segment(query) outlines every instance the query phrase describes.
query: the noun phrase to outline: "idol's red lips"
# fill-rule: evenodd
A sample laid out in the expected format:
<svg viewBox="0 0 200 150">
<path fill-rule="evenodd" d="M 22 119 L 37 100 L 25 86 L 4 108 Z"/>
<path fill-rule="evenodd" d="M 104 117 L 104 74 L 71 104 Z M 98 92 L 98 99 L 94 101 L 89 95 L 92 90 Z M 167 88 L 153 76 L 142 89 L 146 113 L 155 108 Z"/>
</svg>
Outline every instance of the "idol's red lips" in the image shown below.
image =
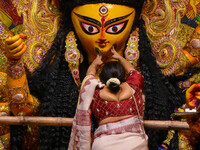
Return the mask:
<svg viewBox="0 0 200 150">
<path fill-rule="evenodd" d="M 109 41 L 105 42 L 106 41 L 101 41 L 97 42 L 99 41 L 94 42 L 99 44 L 97 45 L 101 48 L 107 47 L 106 46 L 108 42 L 109 44 Z"/>
</svg>

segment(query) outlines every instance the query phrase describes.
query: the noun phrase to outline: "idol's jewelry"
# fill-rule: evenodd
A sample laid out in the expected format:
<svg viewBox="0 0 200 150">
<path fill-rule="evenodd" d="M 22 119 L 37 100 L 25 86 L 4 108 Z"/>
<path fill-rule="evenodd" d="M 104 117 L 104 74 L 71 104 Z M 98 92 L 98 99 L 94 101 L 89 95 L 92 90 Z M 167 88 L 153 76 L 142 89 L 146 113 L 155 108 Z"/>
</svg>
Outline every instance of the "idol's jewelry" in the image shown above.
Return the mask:
<svg viewBox="0 0 200 150">
<path fill-rule="evenodd" d="M 24 66 L 23 59 L 19 59 L 21 60 L 13 61 L 9 61 L 8 59 L 7 64 L 7 73 L 10 77 L 14 79 L 18 79 L 22 77 L 22 76 L 25 72 L 25 68 Z"/>
<path fill-rule="evenodd" d="M 126 59 L 135 67 L 137 66 L 137 63 L 139 56 L 138 44 L 139 38 L 139 33 L 138 35 L 139 28 L 135 28 L 137 29 L 131 33 L 127 44 L 127 47 L 124 53 Z"/>
<path fill-rule="evenodd" d="M 10 106 L 13 107 L 19 107 L 19 109 L 23 108 L 27 105 L 28 93 L 28 92 L 25 88 L 21 87 L 17 87 L 10 89 L 8 92 L 8 97 L 10 101 Z"/>
<path fill-rule="evenodd" d="M 66 38 L 66 42 L 65 40 L 66 45 L 65 58 L 68 63 L 69 68 L 76 84 L 79 88 L 80 87 L 80 83 L 79 70 L 79 65 L 80 53 L 77 47 L 75 36 L 73 31 L 71 31 L 67 34 Z"/>
</svg>

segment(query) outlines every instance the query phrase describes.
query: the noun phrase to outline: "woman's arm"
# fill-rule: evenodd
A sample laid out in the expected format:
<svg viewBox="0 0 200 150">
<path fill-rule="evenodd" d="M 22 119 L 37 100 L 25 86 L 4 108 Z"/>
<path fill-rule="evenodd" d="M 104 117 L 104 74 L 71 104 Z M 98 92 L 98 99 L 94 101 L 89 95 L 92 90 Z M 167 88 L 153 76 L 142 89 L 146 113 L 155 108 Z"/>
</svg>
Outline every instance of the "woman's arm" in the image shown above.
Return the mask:
<svg viewBox="0 0 200 150">
<path fill-rule="evenodd" d="M 119 60 L 123 66 L 125 70 L 126 71 L 128 76 L 126 80 L 126 81 L 132 88 L 136 90 L 136 88 L 143 89 L 144 84 L 144 80 L 142 75 L 136 70 L 134 68 L 132 64 L 123 57 L 116 52 L 114 48 L 112 48 L 111 51 L 113 54 L 112 58 L 113 57 L 115 59 Z"/>
<path fill-rule="evenodd" d="M 119 60 L 123 66 L 126 72 L 128 73 L 132 70 L 135 70 L 132 64 L 119 54 L 115 51 L 114 47 L 112 47 L 111 52 L 113 53 L 112 58 Z"/>
<path fill-rule="evenodd" d="M 97 67 L 103 63 L 102 59 L 101 61 L 102 57 L 102 56 L 97 55 L 97 56 L 93 62 L 92 62 L 87 71 L 86 75 L 94 75 L 95 77 Z"/>
</svg>

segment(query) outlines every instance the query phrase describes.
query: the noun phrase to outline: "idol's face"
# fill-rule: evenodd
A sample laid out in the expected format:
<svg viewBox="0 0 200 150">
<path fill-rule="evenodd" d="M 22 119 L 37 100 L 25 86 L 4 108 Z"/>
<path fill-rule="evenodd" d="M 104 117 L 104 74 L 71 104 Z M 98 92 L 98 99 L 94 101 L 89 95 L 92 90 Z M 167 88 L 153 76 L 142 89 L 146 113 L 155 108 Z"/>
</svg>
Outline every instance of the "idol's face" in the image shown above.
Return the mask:
<svg viewBox="0 0 200 150">
<path fill-rule="evenodd" d="M 116 50 L 122 55 L 126 45 L 126 42 L 129 36 L 133 23 L 135 15 L 135 9 L 130 7 L 121 5 L 113 4 L 101 3 L 96 4 L 88 4 L 80 6 L 74 8 L 71 14 L 73 24 L 75 28 L 77 34 L 84 48 L 87 53 L 89 61 L 93 61 L 98 53 L 102 53 L 103 59 L 108 61 L 111 57 L 111 53 L 110 51 L 112 46 L 114 45 Z"/>
</svg>

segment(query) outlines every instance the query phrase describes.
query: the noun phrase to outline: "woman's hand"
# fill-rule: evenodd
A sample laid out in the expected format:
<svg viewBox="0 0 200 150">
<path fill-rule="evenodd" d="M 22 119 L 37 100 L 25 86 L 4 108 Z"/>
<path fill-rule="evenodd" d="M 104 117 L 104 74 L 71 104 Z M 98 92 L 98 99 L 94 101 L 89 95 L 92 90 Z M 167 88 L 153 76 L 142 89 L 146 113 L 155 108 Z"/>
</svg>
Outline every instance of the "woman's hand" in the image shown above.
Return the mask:
<svg viewBox="0 0 200 150">
<path fill-rule="evenodd" d="M 186 103 L 189 108 L 192 109 L 196 107 L 197 107 L 197 111 L 199 111 L 200 111 L 200 110 L 198 110 L 200 105 L 198 102 L 200 101 L 200 83 L 196 84 L 194 84 L 190 87 L 187 89 L 186 94 Z"/>
<path fill-rule="evenodd" d="M 96 67 L 101 65 L 102 63 L 103 65 L 102 56 L 103 55 L 99 56 L 101 55 L 97 55 L 97 56 L 94 60 L 91 65 L 94 65 Z"/>
<path fill-rule="evenodd" d="M 134 70 L 134 69 L 133 65 L 122 56 L 113 48 L 115 47 L 112 47 L 111 50 L 112 54 L 113 52 L 112 58 L 113 58 L 120 61 L 120 62 L 124 68 L 127 73 L 128 73 L 132 70 Z"/>
<path fill-rule="evenodd" d="M 122 58 L 124 58 L 114 49 L 114 45 L 111 49 L 112 55 L 113 53 L 112 58 L 119 60 Z"/>
<path fill-rule="evenodd" d="M 89 74 L 95 75 L 96 73 L 97 67 L 103 64 L 102 57 L 102 56 L 97 55 L 97 56 L 91 64 L 88 69 L 86 75 L 90 75 Z"/>
<path fill-rule="evenodd" d="M 24 42 L 23 39 L 27 38 L 26 37 L 26 35 L 22 34 L 17 34 L 17 35 L 10 37 L 5 40 L 6 46 L 5 44 L 6 50 L 5 48 L 4 54 L 5 54 L 7 58 L 12 60 L 12 59 L 16 60 L 21 58 L 25 51 L 26 51 L 27 47 Z"/>
</svg>

